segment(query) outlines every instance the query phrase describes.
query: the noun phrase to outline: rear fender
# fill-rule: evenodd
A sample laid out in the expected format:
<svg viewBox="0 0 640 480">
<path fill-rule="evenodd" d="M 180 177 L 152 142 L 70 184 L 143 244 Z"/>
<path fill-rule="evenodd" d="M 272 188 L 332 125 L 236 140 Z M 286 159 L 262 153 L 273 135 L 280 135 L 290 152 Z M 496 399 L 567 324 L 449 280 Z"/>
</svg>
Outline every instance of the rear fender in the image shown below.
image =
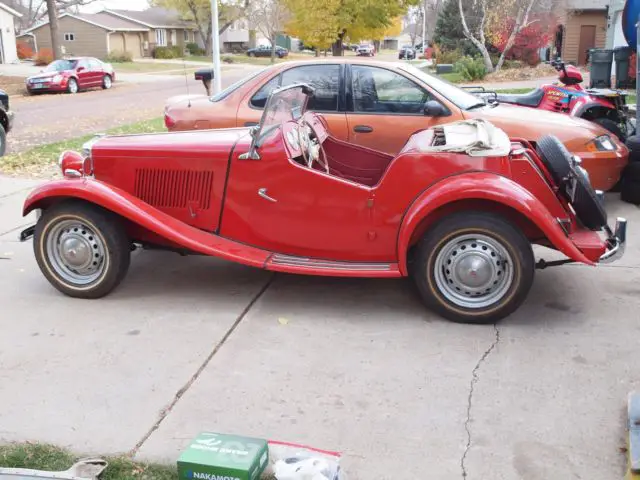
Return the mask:
<svg viewBox="0 0 640 480">
<path fill-rule="evenodd" d="M 247 265 L 263 268 L 271 253 L 254 247 L 244 245 L 204 231 L 186 224 L 155 208 L 124 191 L 96 180 L 86 178 L 66 179 L 46 183 L 33 190 L 24 202 L 23 217 L 36 208 L 44 209 L 59 200 L 77 199 L 95 204 L 132 222 L 187 250 L 206 255 L 215 256 Z"/>
<path fill-rule="evenodd" d="M 579 118 L 583 118 L 587 120 L 593 120 L 597 118 L 609 117 L 618 118 L 618 113 L 614 107 L 604 101 L 589 101 L 587 102 L 579 102 L 575 104 L 571 111 L 571 115 Z"/>
<path fill-rule="evenodd" d="M 530 220 L 546 237 L 553 246 L 572 260 L 591 265 L 595 264 L 585 256 L 568 237 L 557 221 L 550 213 L 547 207 L 527 190 L 509 178 L 486 172 L 476 172 L 449 177 L 437 183 L 421 193 L 414 201 L 404 216 L 399 233 L 397 246 L 400 272 L 404 275 L 408 275 L 407 262 L 407 254 L 412 242 L 412 238 L 417 228 L 432 215 L 436 215 L 436 211 L 450 204 L 463 200 L 475 200 L 495 203 L 513 210 Z"/>
</svg>

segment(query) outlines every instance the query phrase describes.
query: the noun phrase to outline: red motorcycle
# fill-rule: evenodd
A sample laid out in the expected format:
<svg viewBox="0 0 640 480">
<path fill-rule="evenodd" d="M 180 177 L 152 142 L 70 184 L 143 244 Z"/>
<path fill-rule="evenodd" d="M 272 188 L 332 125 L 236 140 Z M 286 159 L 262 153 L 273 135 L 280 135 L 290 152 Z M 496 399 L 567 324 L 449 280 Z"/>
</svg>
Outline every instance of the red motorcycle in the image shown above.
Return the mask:
<svg viewBox="0 0 640 480">
<path fill-rule="evenodd" d="M 564 113 L 594 122 L 613 133 L 624 142 L 628 136 L 635 134 L 635 124 L 628 114 L 628 108 L 626 104 L 626 93 L 617 90 L 607 89 L 586 89 L 582 87 L 583 77 L 580 71 L 574 65 L 567 65 L 559 60 L 551 63 L 559 73 L 559 80 L 561 84 L 544 85 L 528 93 L 522 94 L 500 94 L 493 92 L 477 92 L 483 94 L 491 94 L 493 101 Z"/>
</svg>

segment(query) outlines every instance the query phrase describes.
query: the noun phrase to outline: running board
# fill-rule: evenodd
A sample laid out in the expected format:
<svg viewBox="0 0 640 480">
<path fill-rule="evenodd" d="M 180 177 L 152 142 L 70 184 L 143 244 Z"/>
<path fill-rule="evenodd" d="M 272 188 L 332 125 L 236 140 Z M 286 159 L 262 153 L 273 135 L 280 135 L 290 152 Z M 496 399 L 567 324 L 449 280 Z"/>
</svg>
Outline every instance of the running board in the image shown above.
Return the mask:
<svg viewBox="0 0 640 480">
<path fill-rule="evenodd" d="M 305 257 L 292 256 L 283 254 L 273 254 L 266 262 L 265 266 L 266 270 L 301 274 L 331 276 L 356 277 L 365 277 L 390 278 L 402 276 L 396 263 L 360 262 L 335 261 Z"/>
</svg>

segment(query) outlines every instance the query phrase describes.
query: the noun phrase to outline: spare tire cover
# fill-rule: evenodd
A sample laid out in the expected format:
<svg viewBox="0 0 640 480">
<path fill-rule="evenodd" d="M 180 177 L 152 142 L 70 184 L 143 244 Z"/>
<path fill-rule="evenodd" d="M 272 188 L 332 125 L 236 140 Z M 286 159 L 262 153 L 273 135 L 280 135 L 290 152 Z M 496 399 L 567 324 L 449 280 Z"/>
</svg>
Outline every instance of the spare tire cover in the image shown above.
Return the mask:
<svg viewBox="0 0 640 480">
<path fill-rule="evenodd" d="M 538 143 L 536 149 L 542 161 L 548 170 L 552 178 L 563 194 L 571 203 L 580 222 L 587 228 L 594 230 L 604 227 L 607 223 L 607 215 L 588 179 L 580 168 L 574 168 L 570 153 L 557 137 L 550 135 L 545 135 Z M 570 197 L 567 190 L 569 186 L 567 179 L 570 175 L 576 179 L 576 188 L 573 201 Z"/>
</svg>

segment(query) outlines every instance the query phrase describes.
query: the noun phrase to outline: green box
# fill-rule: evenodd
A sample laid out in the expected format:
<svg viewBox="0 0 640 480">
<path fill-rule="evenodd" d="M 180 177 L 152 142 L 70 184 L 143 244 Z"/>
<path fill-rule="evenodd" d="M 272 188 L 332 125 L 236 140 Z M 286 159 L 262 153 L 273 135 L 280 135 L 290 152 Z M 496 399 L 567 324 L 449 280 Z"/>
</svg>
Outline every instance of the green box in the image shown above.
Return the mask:
<svg viewBox="0 0 640 480">
<path fill-rule="evenodd" d="M 191 442 L 188 448 L 183 451 L 177 463 L 179 480 L 257 480 L 268 464 L 268 446 L 266 440 L 223 434 L 202 432 Z"/>
</svg>

